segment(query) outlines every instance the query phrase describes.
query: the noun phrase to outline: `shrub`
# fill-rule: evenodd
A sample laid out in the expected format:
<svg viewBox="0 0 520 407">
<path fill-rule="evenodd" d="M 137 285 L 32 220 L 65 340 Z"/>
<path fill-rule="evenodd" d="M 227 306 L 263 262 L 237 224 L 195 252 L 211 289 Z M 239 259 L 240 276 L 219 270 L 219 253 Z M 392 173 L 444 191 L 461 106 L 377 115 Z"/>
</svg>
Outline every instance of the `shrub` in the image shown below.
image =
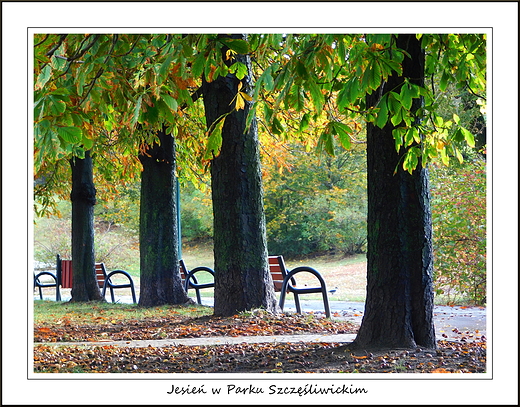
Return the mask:
<svg viewBox="0 0 520 407">
<path fill-rule="evenodd" d="M 303 256 L 311 253 L 328 251 L 341 252 L 348 254 L 362 253 L 366 248 L 366 174 L 364 168 L 364 149 L 346 151 L 335 157 L 319 157 L 312 153 L 303 152 L 296 149 L 290 158 L 290 172 L 270 170 L 265 183 L 265 206 L 267 227 L 268 247 L 270 253 L 278 253 L 287 256 Z"/>
<path fill-rule="evenodd" d="M 432 195 L 432 216 L 434 235 L 435 275 L 436 292 L 447 296 L 448 300 L 453 301 L 464 298 L 478 304 L 486 304 L 486 165 L 484 160 L 477 157 L 470 162 L 450 167 L 433 167 L 431 171 Z"/>
</svg>

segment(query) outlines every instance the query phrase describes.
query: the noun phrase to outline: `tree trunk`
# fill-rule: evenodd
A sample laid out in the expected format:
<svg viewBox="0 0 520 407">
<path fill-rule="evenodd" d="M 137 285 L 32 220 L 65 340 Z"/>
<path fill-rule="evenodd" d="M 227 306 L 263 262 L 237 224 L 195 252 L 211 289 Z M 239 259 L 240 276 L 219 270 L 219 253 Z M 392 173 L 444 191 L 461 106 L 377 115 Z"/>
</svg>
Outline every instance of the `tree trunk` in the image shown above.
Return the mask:
<svg viewBox="0 0 520 407">
<path fill-rule="evenodd" d="M 157 306 L 167 304 L 183 304 L 190 301 L 184 289 L 179 271 L 177 210 L 176 206 L 175 147 L 174 138 L 170 135 L 165 133 L 164 129 L 158 133 L 160 145 L 156 144 L 147 147 L 145 151 L 138 156 L 143 167 L 141 178 L 140 225 L 140 292 L 139 305 L 146 307 Z"/>
<path fill-rule="evenodd" d="M 256 119 L 253 119 L 250 127 L 246 130 L 246 119 L 251 106 L 251 102 L 246 102 L 246 107 L 227 116 L 222 129 L 222 145 L 220 155 L 211 161 L 212 194 L 214 218 L 214 253 L 216 280 L 214 314 L 218 316 L 229 316 L 241 311 L 262 307 L 270 311 L 277 312 L 278 308 L 274 289 L 268 267 L 265 219 L 263 209 L 263 197 L 259 148 Z M 229 112 L 234 106 L 233 99 L 238 91 L 239 80 L 233 75 L 228 75 L 209 82 L 203 81 L 203 92 L 206 120 L 208 128 L 221 115 Z M 236 55 L 237 60 L 247 65 L 249 74 L 242 80 L 243 86 L 242 91 L 251 94 L 252 85 L 250 56 Z M 234 35 L 233 38 L 245 39 L 244 35 Z"/>
<path fill-rule="evenodd" d="M 432 231 L 427 170 L 420 165 L 411 175 L 402 169 L 392 135 L 393 126 L 389 123 L 382 129 L 369 123 L 367 127 L 368 209 L 368 247 L 367 294 L 364 319 L 352 347 L 369 349 L 411 348 L 417 346 L 432 348 L 436 347 L 433 319 L 433 297 L 432 274 L 433 270 Z M 424 80 L 424 53 L 415 35 L 398 35 L 397 46 L 407 51 L 411 56 L 403 61 L 403 77 L 391 76 L 383 89 L 398 91 L 406 76 L 413 82 L 422 85 Z M 368 97 L 368 105 L 372 107 L 377 100 L 379 91 Z M 417 110 L 421 103 L 421 99 L 415 99 L 412 109 Z M 393 175 L 397 166 L 399 171 Z"/>
<path fill-rule="evenodd" d="M 94 242 L 94 206 L 96 202 L 96 192 L 93 181 L 93 168 L 92 159 L 89 151 L 85 151 L 85 159 L 74 158 L 71 160 L 72 178 L 72 189 L 71 193 L 72 209 L 72 256 L 73 284 L 71 292 L 71 301 L 76 302 L 86 302 L 94 300 L 98 301 L 103 300 L 96 278 L 95 269 Z"/>
</svg>

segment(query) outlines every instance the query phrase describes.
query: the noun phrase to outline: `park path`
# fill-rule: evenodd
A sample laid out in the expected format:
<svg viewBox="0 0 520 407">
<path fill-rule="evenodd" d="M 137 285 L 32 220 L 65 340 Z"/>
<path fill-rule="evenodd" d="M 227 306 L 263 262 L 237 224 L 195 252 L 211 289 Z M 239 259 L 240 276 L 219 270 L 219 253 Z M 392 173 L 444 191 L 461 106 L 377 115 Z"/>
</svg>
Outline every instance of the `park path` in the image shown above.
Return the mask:
<svg viewBox="0 0 520 407">
<path fill-rule="evenodd" d="M 342 334 L 332 335 L 308 334 L 303 335 L 250 336 L 232 337 L 214 337 L 148 340 L 123 341 L 77 342 L 63 342 L 45 343 L 46 345 L 77 346 L 100 346 L 107 345 L 131 347 L 145 347 L 152 346 L 156 347 L 178 345 L 189 345 L 193 346 L 216 345 L 244 343 L 284 343 L 307 342 L 348 343 L 355 339 L 356 334 Z M 437 339 L 442 340 L 463 341 L 470 342 L 484 340 L 487 334 L 486 307 L 434 306 L 434 321 Z M 364 302 L 330 301 L 332 319 L 349 321 L 360 324 L 364 313 Z M 324 316 L 322 301 L 301 300 L 302 310 L 317 316 Z M 294 301 L 287 300 L 284 308 L 284 312 L 295 312 Z M 213 298 L 202 297 L 203 304 L 210 306 L 213 302 Z M 132 303 L 131 297 L 121 297 L 117 300 L 123 303 Z"/>
</svg>

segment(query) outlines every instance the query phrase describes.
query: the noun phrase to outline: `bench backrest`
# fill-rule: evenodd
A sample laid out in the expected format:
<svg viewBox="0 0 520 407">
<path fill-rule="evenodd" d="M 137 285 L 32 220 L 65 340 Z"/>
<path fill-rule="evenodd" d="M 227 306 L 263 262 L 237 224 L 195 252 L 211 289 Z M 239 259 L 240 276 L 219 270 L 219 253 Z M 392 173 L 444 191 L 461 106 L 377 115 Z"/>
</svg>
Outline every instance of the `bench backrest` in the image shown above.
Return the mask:
<svg viewBox="0 0 520 407">
<path fill-rule="evenodd" d="M 63 260 L 59 259 L 59 266 L 60 283 L 62 288 L 72 288 L 72 278 L 73 274 L 72 269 L 72 260 Z M 107 275 L 106 270 L 104 263 L 95 263 L 96 279 L 100 288 L 103 288 L 104 283 Z"/>
<path fill-rule="evenodd" d="M 72 288 L 72 260 L 61 260 L 60 263 L 60 269 L 59 276 L 60 280 L 59 282 L 63 288 Z"/>
<path fill-rule="evenodd" d="M 183 260 L 180 260 L 179 263 L 179 269 L 181 277 L 182 282 L 184 283 L 188 273 L 188 271 L 185 264 Z"/>
<path fill-rule="evenodd" d="M 283 281 L 287 273 L 284 261 L 282 256 L 268 256 L 269 268 L 273 282 L 275 290 L 275 292 L 280 292 L 282 288 Z"/>
<path fill-rule="evenodd" d="M 103 288 L 105 280 L 107 275 L 104 263 L 95 263 L 96 279 L 100 288 Z"/>
</svg>

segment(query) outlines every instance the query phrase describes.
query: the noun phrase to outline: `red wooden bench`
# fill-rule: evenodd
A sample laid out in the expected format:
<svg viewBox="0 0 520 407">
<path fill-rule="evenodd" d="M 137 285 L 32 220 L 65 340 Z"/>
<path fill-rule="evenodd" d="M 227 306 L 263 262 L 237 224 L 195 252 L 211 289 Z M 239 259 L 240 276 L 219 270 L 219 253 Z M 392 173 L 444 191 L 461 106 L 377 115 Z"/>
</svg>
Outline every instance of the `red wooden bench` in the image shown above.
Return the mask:
<svg viewBox="0 0 520 407">
<path fill-rule="evenodd" d="M 288 292 L 293 293 L 297 312 L 302 313 L 299 295 L 303 294 L 318 293 L 322 294 L 326 316 L 330 318 L 331 315 L 326 286 L 324 279 L 318 271 L 311 267 L 305 266 L 301 266 L 289 271 L 286 267 L 282 256 L 268 256 L 270 272 L 273 280 L 274 287 L 276 292 L 281 292 L 279 304 L 281 309 L 283 310 L 286 295 Z M 298 273 L 310 273 L 318 280 L 319 286 L 298 286 L 295 278 Z"/>
<path fill-rule="evenodd" d="M 112 302 L 115 302 L 114 289 L 126 288 L 130 288 L 133 300 L 133 304 L 137 302 L 133 280 L 129 273 L 123 270 L 114 270 L 107 273 L 104 263 L 95 263 L 96 279 L 99 287 L 102 291 L 103 299 L 105 296 L 107 287 L 110 291 Z M 57 289 L 59 292 L 59 285 L 63 288 L 72 288 L 72 260 L 62 260 L 58 254 L 57 259 Z M 125 276 L 129 281 L 123 284 L 115 283 L 113 278 L 120 275 Z"/>
<path fill-rule="evenodd" d="M 200 289 L 213 288 L 215 285 L 215 273 L 211 268 L 203 266 L 197 267 L 189 271 L 183 260 L 179 260 L 179 269 L 182 281 L 184 285 L 186 292 L 191 288 L 195 289 L 198 304 L 202 304 L 201 300 Z M 205 272 L 211 274 L 213 277 L 213 281 L 209 283 L 199 283 L 195 275 L 198 272 Z"/>
</svg>

